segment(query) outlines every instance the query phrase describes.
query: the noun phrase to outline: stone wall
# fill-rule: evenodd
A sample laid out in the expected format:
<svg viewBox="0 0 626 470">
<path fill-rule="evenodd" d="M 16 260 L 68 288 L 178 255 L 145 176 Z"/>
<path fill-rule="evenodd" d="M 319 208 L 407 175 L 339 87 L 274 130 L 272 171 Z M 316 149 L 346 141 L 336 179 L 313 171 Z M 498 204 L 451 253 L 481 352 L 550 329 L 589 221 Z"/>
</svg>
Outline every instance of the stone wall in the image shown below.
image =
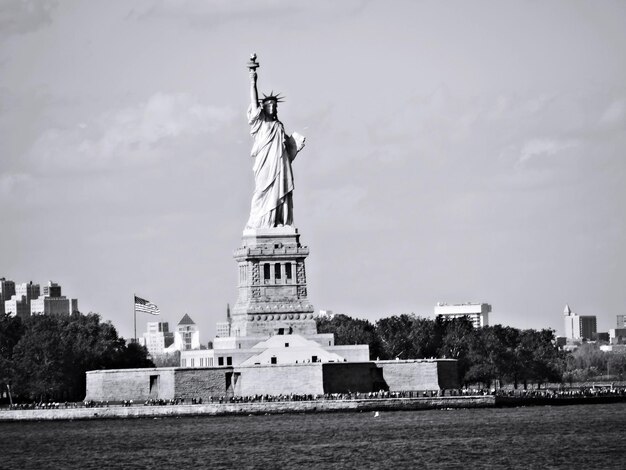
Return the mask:
<svg viewBox="0 0 626 470">
<path fill-rule="evenodd" d="M 211 397 L 219 397 L 232 395 L 232 389 L 231 385 L 233 368 L 204 368 L 202 369 L 180 369 L 175 371 L 175 389 L 176 397 L 191 401 L 194 398 L 205 401 Z"/>
<path fill-rule="evenodd" d="M 324 393 L 339 393 L 360 392 L 364 393 L 375 392 L 382 390 L 387 390 L 383 377 L 382 369 L 378 367 L 373 362 L 366 362 L 362 363 L 323 363 L 323 385 Z"/>
<path fill-rule="evenodd" d="M 143 401 L 153 398 L 169 399 L 174 397 L 174 380 L 175 368 L 148 368 L 146 369 L 127 369 L 90 371 L 86 373 L 86 395 L 85 400 L 104 401 L 120 401 L 124 400 Z"/>
<path fill-rule="evenodd" d="M 453 360 L 410 360 L 406 361 L 392 361 L 289 364 L 207 368 L 162 368 L 87 371 L 87 387 L 86 400 L 103 401 L 115 401 L 130 400 L 141 402 L 150 399 L 161 399 L 168 400 L 178 398 L 193 399 L 228 396 L 311 394 L 359 392 L 376 392 L 381 390 L 400 391 L 420 391 L 458 388 L 457 362 Z"/>
<path fill-rule="evenodd" d="M 383 377 L 388 386 L 390 391 L 416 391 L 458 388 L 457 365 L 457 361 L 453 360 L 415 360 L 395 361 L 376 361 L 376 364 L 383 369 Z"/>
<path fill-rule="evenodd" d="M 311 363 L 309 364 L 295 364 L 241 367 L 235 368 L 234 381 L 234 392 L 235 396 L 270 395 L 293 394 L 323 394 L 322 363 Z"/>
<path fill-rule="evenodd" d="M 458 361 L 454 360 L 438 360 L 438 378 L 439 384 L 441 389 L 455 389 L 460 388 L 460 384 L 458 366 Z"/>
</svg>

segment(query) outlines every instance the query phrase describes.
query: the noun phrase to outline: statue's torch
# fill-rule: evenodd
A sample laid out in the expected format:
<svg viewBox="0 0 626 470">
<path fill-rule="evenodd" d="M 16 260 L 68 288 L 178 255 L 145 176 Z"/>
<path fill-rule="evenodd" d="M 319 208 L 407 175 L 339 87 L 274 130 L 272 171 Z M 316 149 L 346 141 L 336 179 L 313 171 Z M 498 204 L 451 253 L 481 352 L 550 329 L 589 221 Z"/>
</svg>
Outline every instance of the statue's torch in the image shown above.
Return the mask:
<svg viewBox="0 0 626 470">
<path fill-rule="evenodd" d="M 256 69 L 260 67 L 260 65 L 257 61 L 257 57 L 255 52 L 250 55 L 250 59 L 247 65 L 250 71 L 256 71 Z"/>
</svg>

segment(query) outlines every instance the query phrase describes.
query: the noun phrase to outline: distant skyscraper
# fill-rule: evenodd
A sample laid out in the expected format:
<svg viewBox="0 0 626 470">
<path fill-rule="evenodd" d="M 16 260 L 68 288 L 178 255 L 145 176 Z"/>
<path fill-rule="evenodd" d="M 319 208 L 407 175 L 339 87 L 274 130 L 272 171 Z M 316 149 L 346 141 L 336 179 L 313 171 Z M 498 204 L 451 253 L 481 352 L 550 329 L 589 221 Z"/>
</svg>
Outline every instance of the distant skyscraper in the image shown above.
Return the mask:
<svg viewBox="0 0 626 470">
<path fill-rule="evenodd" d="M 579 315 L 571 311 L 570 307 L 566 304 L 563 312 L 564 316 L 565 337 L 569 339 L 582 340 L 591 340 L 593 336 L 597 331 L 597 327 L 596 316 L 586 315 Z"/>
<path fill-rule="evenodd" d="M 30 314 L 33 315 L 40 314 L 69 315 L 78 311 L 78 303 L 77 299 L 69 299 L 62 295 L 62 290 L 60 285 L 49 280 L 48 284 L 43 287 L 43 293 L 35 299 L 31 300 L 30 307 Z"/>
<path fill-rule="evenodd" d="M 232 318 L 231 317 L 230 306 L 231 305 L 227 304 L 227 322 L 216 322 L 216 337 L 230 337 L 231 331 Z"/>
<path fill-rule="evenodd" d="M 616 325 L 618 329 L 625 328 L 626 328 L 626 315 L 617 315 L 617 325 Z"/>
<path fill-rule="evenodd" d="M 40 288 L 39 284 L 34 284 L 32 282 L 19 284 L 15 286 L 15 293 L 10 300 L 5 301 L 5 309 L 6 313 L 24 318 L 30 316 L 31 312 L 31 300 L 39 297 L 40 292 Z"/>
<path fill-rule="evenodd" d="M 3 276 L 0 280 L 0 315 L 5 315 L 5 302 L 10 299 L 15 293 L 15 283 L 10 280 L 6 280 Z"/>
<path fill-rule="evenodd" d="M 193 321 L 186 313 L 177 325 L 174 335 L 175 349 L 182 351 L 196 349 L 200 349 L 199 332 L 197 325 Z"/>
<path fill-rule="evenodd" d="M 487 303 L 477 303 L 455 304 L 448 305 L 448 304 L 440 302 L 435 306 L 434 311 L 435 316 L 441 316 L 446 319 L 460 318 L 467 316 L 473 324 L 474 328 L 478 328 L 488 326 L 488 316 L 492 309 L 491 305 Z"/>
<path fill-rule="evenodd" d="M 140 344 L 145 346 L 152 357 L 158 356 L 171 351 L 166 351 L 174 342 L 174 333 L 169 331 L 169 326 L 167 322 L 147 322 L 147 330 L 139 340 Z"/>
</svg>

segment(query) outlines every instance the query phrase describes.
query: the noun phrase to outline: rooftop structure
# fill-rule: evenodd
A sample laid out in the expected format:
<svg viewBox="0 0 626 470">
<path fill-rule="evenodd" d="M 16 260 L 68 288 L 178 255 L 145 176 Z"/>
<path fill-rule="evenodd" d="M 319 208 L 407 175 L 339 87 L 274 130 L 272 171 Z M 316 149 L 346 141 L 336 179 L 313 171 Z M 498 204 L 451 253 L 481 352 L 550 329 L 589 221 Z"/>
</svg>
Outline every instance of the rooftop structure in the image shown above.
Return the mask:
<svg viewBox="0 0 626 470">
<path fill-rule="evenodd" d="M 491 305 L 486 303 L 476 303 L 450 304 L 439 302 L 434 309 L 435 316 L 440 316 L 446 319 L 451 319 L 455 318 L 468 317 L 475 328 L 483 327 L 488 325 L 488 316 L 492 309 Z"/>
</svg>

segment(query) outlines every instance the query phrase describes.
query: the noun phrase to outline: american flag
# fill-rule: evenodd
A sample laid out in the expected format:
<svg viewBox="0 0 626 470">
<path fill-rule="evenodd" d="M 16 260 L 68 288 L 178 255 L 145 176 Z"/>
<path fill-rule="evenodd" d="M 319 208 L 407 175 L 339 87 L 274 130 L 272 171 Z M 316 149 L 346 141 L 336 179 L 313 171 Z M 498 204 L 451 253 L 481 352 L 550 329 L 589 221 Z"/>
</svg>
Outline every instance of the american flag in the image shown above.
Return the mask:
<svg viewBox="0 0 626 470">
<path fill-rule="evenodd" d="M 154 315 L 158 315 L 160 312 L 159 308 L 154 304 L 147 300 L 139 297 L 135 295 L 135 312 L 142 312 Z"/>
</svg>

